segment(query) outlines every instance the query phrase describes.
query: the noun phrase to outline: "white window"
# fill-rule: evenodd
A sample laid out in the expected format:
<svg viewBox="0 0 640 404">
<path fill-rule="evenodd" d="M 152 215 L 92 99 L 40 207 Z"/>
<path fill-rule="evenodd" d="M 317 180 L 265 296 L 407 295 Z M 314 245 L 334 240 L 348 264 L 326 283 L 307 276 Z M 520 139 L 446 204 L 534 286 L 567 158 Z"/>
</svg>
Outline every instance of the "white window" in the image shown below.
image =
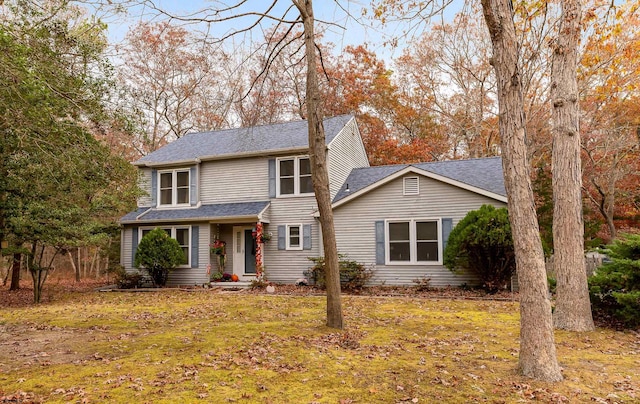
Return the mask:
<svg viewBox="0 0 640 404">
<path fill-rule="evenodd" d="M 386 221 L 386 255 L 390 264 L 442 264 L 441 223 L 439 219 L 400 219 Z"/>
<path fill-rule="evenodd" d="M 403 195 L 419 195 L 419 178 L 417 177 L 405 177 L 403 183 Z"/>
<path fill-rule="evenodd" d="M 302 225 L 297 224 L 295 225 L 287 225 L 286 230 L 286 250 L 303 250 L 303 240 Z"/>
<path fill-rule="evenodd" d="M 181 267 L 190 267 L 190 250 L 191 230 L 191 226 L 173 226 L 171 227 L 161 227 L 170 237 L 176 239 L 178 243 L 182 249 L 184 254 L 184 260 Z M 140 232 L 138 240 L 140 240 L 149 232 L 155 228 L 153 227 L 147 227 L 143 228 L 140 228 Z"/>
<path fill-rule="evenodd" d="M 159 206 L 173 206 L 190 205 L 190 169 L 175 169 L 177 170 L 158 171 L 159 178 L 158 195 Z"/>
<path fill-rule="evenodd" d="M 313 187 L 312 182 L 310 161 L 308 157 L 293 157 L 289 158 L 278 159 L 277 164 L 277 180 L 278 195 L 303 195 L 313 193 Z"/>
</svg>

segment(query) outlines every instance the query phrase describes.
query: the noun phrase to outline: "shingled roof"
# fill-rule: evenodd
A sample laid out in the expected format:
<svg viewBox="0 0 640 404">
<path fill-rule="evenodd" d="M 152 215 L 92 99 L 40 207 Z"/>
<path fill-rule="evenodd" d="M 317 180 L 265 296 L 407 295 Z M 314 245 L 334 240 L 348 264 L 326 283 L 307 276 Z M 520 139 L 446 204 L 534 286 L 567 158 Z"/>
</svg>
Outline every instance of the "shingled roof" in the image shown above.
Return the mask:
<svg viewBox="0 0 640 404">
<path fill-rule="evenodd" d="M 196 208 L 172 209 L 160 209 L 141 207 L 135 211 L 129 213 L 120 219 L 120 224 L 148 223 L 186 221 L 207 220 L 220 220 L 256 218 L 259 219 L 270 203 L 269 201 L 257 201 L 255 202 L 226 203 L 203 205 Z"/>
<path fill-rule="evenodd" d="M 500 157 L 492 157 L 463 160 L 455 160 L 436 162 L 379 166 L 357 168 L 352 171 L 335 197 L 333 203 L 337 202 L 352 195 L 362 192 L 377 183 L 383 185 L 385 178 L 392 178 L 396 174 L 411 167 L 432 174 L 445 180 L 463 184 L 472 188 L 507 198 L 502 169 L 502 161 Z"/>
<path fill-rule="evenodd" d="M 241 156 L 261 153 L 265 154 L 300 149 L 308 147 L 308 122 L 303 120 L 290 122 L 258 126 L 188 134 L 136 161 L 134 165 L 158 165 L 219 158 L 226 157 Z M 324 119 L 325 136 L 328 145 L 353 117 L 351 114 Z"/>
</svg>

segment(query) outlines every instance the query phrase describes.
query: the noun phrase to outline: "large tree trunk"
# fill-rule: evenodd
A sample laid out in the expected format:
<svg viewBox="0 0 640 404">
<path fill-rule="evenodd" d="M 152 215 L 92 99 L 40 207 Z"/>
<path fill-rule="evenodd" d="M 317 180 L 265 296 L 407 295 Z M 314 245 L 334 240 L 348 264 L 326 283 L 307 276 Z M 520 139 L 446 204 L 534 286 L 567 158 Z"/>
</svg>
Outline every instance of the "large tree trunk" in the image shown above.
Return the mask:
<svg viewBox="0 0 640 404">
<path fill-rule="evenodd" d="M 499 123 L 505 183 L 509 204 L 509 215 L 512 229 L 517 270 L 520 288 L 520 311 L 521 317 L 519 370 L 523 375 L 545 381 L 560 381 L 562 377 L 556 357 L 551 310 L 551 304 L 549 300 L 544 259 L 531 184 L 530 171 L 525 141 L 525 126 L 523 92 L 518 62 L 518 46 L 513 18 L 512 0 L 482 0 L 483 11 L 492 41 L 493 51 L 492 63 L 496 73 L 499 105 Z"/>
<path fill-rule="evenodd" d="M 10 288 L 9 290 L 14 291 L 20 289 L 20 280 L 21 258 L 21 253 L 14 253 L 13 256 L 12 272 Z"/>
<path fill-rule="evenodd" d="M 552 71 L 551 98 L 553 105 L 553 134 L 552 173 L 554 212 L 553 216 L 554 266 L 557 282 L 556 306 L 553 317 L 556 328 L 578 331 L 588 331 L 594 329 L 586 275 L 584 251 L 584 228 L 582 212 L 582 179 L 578 107 L 577 65 L 578 61 L 577 49 L 580 32 L 580 0 L 563 0 L 561 21 L 557 41 L 554 46 Z"/>
<path fill-rule="evenodd" d="M 316 65 L 316 54 L 312 0 L 292 0 L 299 11 L 304 24 L 304 28 L 307 68 L 306 101 L 309 138 L 309 151 L 312 170 L 312 180 L 319 211 L 324 250 L 327 302 L 327 326 L 339 329 L 343 329 L 343 316 L 341 306 L 339 264 L 330 194 L 327 161 L 327 152 L 323 121 L 322 107 L 318 85 Z"/>
</svg>

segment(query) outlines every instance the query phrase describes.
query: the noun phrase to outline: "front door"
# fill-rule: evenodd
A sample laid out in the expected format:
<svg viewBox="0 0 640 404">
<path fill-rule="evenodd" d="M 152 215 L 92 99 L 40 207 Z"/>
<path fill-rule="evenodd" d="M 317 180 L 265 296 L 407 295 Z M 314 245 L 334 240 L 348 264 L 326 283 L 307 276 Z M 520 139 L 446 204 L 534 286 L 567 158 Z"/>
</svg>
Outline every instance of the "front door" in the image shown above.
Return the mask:
<svg viewBox="0 0 640 404">
<path fill-rule="evenodd" d="M 256 242 L 252 234 L 252 227 L 246 227 L 234 226 L 234 252 L 233 273 L 237 275 L 241 280 L 248 281 L 254 279 L 256 272 Z"/>
</svg>

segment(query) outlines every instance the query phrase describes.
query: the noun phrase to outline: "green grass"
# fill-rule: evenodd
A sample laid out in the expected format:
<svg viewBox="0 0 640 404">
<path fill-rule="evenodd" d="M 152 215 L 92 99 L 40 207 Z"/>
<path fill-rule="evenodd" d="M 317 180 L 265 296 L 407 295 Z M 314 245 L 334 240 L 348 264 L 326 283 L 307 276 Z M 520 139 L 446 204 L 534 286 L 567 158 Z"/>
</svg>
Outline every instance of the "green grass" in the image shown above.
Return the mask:
<svg viewBox="0 0 640 404">
<path fill-rule="evenodd" d="M 80 293 L 67 295 L 45 305 L 14 309 L 0 309 L 0 327 L 3 337 L 0 353 L 0 401 L 86 402 L 159 403 L 191 402 L 302 403 L 488 402 L 495 403 L 528 402 L 640 402 L 640 339 L 637 333 L 601 329 L 587 333 L 556 332 L 556 343 L 565 381 L 552 384 L 525 379 L 516 374 L 519 343 L 518 303 L 512 302 L 456 300 L 392 297 L 343 297 L 346 327 L 342 332 L 325 327 L 325 297 L 277 296 L 205 291 L 169 291 L 138 293 Z"/>
</svg>

